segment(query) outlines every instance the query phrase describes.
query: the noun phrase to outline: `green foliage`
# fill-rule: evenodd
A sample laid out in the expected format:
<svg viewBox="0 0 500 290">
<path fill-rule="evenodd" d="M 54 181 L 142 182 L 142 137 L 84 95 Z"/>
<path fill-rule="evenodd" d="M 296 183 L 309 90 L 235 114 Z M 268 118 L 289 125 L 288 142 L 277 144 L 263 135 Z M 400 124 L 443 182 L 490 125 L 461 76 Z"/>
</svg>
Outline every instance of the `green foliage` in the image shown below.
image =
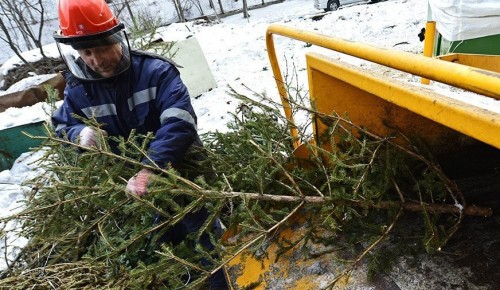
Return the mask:
<svg viewBox="0 0 500 290">
<path fill-rule="evenodd" d="M 219 186 L 221 190 L 275 195 L 281 197 L 295 196 L 300 198 L 291 203 L 280 201 L 278 197 L 272 202 L 264 202 L 259 198 L 234 201 L 228 224 L 240 226 L 239 233 L 243 236 L 254 236 L 268 232 L 274 225 L 286 222 L 290 213 L 306 196 L 323 198 L 321 204 L 307 204 L 302 206 L 301 215 L 313 217 L 302 241 L 292 240 L 274 241 L 281 246 L 278 255 L 303 241 L 304 246 L 309 240 L 341 248 L 352 247 L 354 253 L 362 254 L 355 245 L 382 245 L 392 226 L 400 217 L 400 210 L 404 204 L 424 205 L 429 204 L 436 205 L 457 199 L 458 193 L 453 185 L 431 160 L 415 151 L 409 146 L 405 147 L 392 143 L 389 138 L 381 138 L 351 124 L 347 117 L 325 116 L 310 110 L 311 114 L 328 126 L 328 131 L 307 146 L 307 155 L 295 154 L 288 128 L 290 124 L 272 106 L 272 101 L 266 102 L 246 101 L 247 108 L 243 116 L 236 115 L 228 133 L 210 133 L 204 137 L 213 155 L 211 159 L 219 177 Z M 405 239 L 393 239 L 402 243 L 401 248 L 409 247 L 405 243 L 413 245 L 420 240 L 421 247 L 416 248 L 432 253 L 444 245 L 460 222 L 461 217 L 431 213 L 423 206 L 420 210 L 424 225 L 411 242 Z M 372 261 L 370 271 L 382 271 L 390 267 L 400 252 L 382 246 L 378 252 L 375 248 L 369 256 Z M 393 230 L 393 236 L 408 234 Z M 327 238 L 321 235 L 325 232 L 332 233 Z M 253 247 L 256 252 L 261 251 L 260 247 Z M 300 132 L 308 132 L 303 128 L 298 128 Z M 244 96 L 238 97 L 246 102 Z M 391 251 L 398 254 L 389 255 Z"/>
<path fill-rule="evenodd" d="M 133 133 L 128 139 L 110 138 L 109 142 L 117 142 L 122 150 L 121 154 L 117 155 L 109 151 L 105 136 L 98 137 L 105 143 L 99 148 L 83 148 L 75 144 L 56 138 L 48 130 L 48 136 L 43 148 L 46 152 L 41 164 L 46 173 L 33 180 L 31 186 L 33 190 L 26 199 L 24 211 L 8 219 L 15 219 L 22 222 L 21 235 L 30 240 L 17 264 L 11 265 L 10 274 L 19 273 L 24 269 L 32 269 L 52 265 L 83 262 L 102 263 L 106 266 L 105 274 L 113 279 L 120 279 L 124 270 L 129 272 L 128 284 L 131 288 L 142 289 L 151 286 L 159 286 L 174 289 L 186 284 L 186 280 L 182 277 L 186 270 L 195 275 L 202 281 L 208 277 L 207 273 L 199 263 L 201 258 L 212 257 L 209 251 L 201 247 L 191 248 L 187 243 L 195 244 L 202 232 L 195 234 L 179 245 L 168 245 L 170 250 L 183 257 L 190 263 L 199 266 L 195 268 L 168 262 L 173 258 L 163 259 L 161 252 L 167 250 L 157 241 L 186 214 L 200 210 L 204 204 L 199 196 L 195 198 L 183 197 L 170 193 L 170 189 L 192 188 L 191 184 L 172 169 L 163 169 L 160 176 L 153 181 L 151 193 L 143 199 L 124 191 L 126 181 L 145 165 L 140 162 L 145 155 L 146 143 L 151 140 L 151 136 L 137 136 Z M 162 271 L 152 271 L 158 264 L 162 266 Z M 154 220 L 161 216 L 160 222 Z M 213 217 L 207 223 L 213 222 Z"/>
<path fill-rule="evenodd" d="M 312 111 L 307 111 L 329 126 L 327 132 L 305 146 L 303 153 L 296 153 L 289 131 L 290 125 L 281 115 L 279 106 L 269 101 L 255 101 L 232 92 L 242 101 L 245 115 L 235 114 L 227 132 L 212 132 L 202 136 L 208 158 L 194 166 L 196 174 L 188 174 L 143 163 L 152 135 L 140 136 L 133 133 L 129 138 L 111 138 L 101 135 L 98 148 L 87 148 L 55 137 L 49 129 L 44 146 L 45 156 L 39 163 L 46 173 L 31 182 L 33 190 L 27 197 L 24 211 L 1 221 L 18 220 L 22 226 L 20 233 L 30 241 L 19 258 L 3 275 L 22 278 L 22 270 L 56 266 L 63 264 L 94 263 L 105 266 L 98 273 L 133 289 L 158 288 L 175 289 L 183 287 L 188 283 L 190 288 L 202 288 L 211 273 L 243 249 L 248 249 L 258 256 L 263 253 L 280 226 L 291 223 L 292 217 L 300 214 L 309 226 L 299 239 L 283 239 L 278 241 L 278 258 L 292 247 L 301 246 L 312 257 L 340 248 L 338 260 L 355 262 L 369 254 L 373 272 L 390 266 L 390 256 L 376 251 L 400 217 L 403 204 L 409 202 L 421 204 L 444 202 L 456 198 L 450 183 L 438 168 L 421 155 L 357 128 L 346 117 L 321 115 Z M 453 216 L 446 218 L 428 211 L 422 207 L 423 231 L 415 236 L 427 251 L 434 252 L 446 242 L 458 220 Z M 160 239 L 186 215 L 206 208 L 211 215 L 198 232 L 190 234 L 188 239 L 177 244 L 161 244 Z M 146 196 L 138 197 L 125 191 L 126 181 L 144 166 L 157 173 Z M 234 232 L 224 243 L 210 229 L 217 216 Z M 212 251 L 202 247 L 195 241 L 207 234 L 215 247 Z M 322 251 L 308 247 L 309 242 L 324 245 L 326 250 Z M 110 151 L 109 142 L 118 144 L 119 154 Z M 100 126 L 91 120 L 82 120 L 95 127 Z M 304 141 L 307 129 L 299 128 Z M 399 254 L 392 248 L 391 253 Z"/>
<path fill-rule="evenodd" d="M 139 12 L 133 16 L 133 21 L 134 25 L 130 28 L 130 37 L 134 48 L 144 51 L 149 51 L 168 58 L 173 58 L 176 52 L 173 48 L 176 42 L 166 42 L 161 38 L 161 34 L 159 34 L 159 29 L 164 25 L 159 18 L 144 12 Z"/>
</svg>

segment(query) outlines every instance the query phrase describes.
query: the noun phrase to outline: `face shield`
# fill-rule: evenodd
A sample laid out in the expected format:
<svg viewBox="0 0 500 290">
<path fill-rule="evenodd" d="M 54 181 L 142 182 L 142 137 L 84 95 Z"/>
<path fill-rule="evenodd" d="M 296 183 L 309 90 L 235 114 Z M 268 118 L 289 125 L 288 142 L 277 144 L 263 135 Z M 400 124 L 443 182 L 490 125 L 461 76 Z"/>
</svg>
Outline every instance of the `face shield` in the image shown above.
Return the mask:
<svg viewBox="0 0 500 290">
<path fill-rule="evenodd" d="M 130 63 L 130 48 L 123 24 L 120 24 L 109 30 L 101 33 L 91 35 L 66 37 L 58 34 L 54 35 L 55 40 L 59 51 L 69 70 L 78 78 L 84 80 L 101 80 L 110 78 L 118 75 L 128 70 Z"/>
</svg>

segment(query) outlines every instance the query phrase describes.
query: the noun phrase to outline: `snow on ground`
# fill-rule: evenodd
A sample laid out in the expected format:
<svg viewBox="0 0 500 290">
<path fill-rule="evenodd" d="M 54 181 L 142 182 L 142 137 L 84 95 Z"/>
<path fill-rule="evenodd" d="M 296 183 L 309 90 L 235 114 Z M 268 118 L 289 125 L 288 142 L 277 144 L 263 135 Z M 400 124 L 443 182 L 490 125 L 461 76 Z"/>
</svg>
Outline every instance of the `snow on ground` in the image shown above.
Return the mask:
<svg viewBox="0 0 500 290">
<path fill-rule="evenodd" d="M 24 192 L 31 191 L 28 186 L 22 184 L 26 181 L 44 173 L 35 163 L 42 155 L 42 151 L 32 153 L 23 153 L 16 161 L 10 170 L 5 170 L 0 173 L 0 217 L 4 217 L 15 214 L 23 209 L 23 202 L 25 198 Z M 27 242 L 26 238 L 19 237 L 16 233 L 16 229 L 18 225 L 14 222 L 10 222 L 6 224 L 1 224 L 2 228 L 2 234 L 6 235 L 1 239 L 0 250 L 3 258 L 0 261 L 0 269 L 5 269 L 7 265 L 5 258 L 12 259 L 19 253 L 21 249 Z M 4 248 L 7 244 L 7 250 Z"/>
</svg>

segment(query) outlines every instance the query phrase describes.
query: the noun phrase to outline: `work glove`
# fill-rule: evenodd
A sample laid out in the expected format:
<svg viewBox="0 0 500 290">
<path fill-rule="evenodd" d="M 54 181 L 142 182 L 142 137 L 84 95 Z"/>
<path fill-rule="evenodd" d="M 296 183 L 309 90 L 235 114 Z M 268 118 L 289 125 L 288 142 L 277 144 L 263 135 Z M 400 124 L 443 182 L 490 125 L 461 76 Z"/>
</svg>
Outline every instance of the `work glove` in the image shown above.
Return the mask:
<svg viewBox="0 0 500 290">
<path fill-rule="evenodd" d="M 148 191 L 148 186 L 153 173 L 150 170 L 146 169 L 142 169 L 135 175 L 129 179 L 127 184 L 126 189 L 132 193 L 137 194 L 135 195 L 141 196 L 147 193 Z"/>
<path fill-rule="evenodd" d="M 103 130 L 87 126 L 81 130 L 81 131 L 79 135 L 79 144 L 83 146 L 92 147 L 90 146 L 96 147 L 100 147 L 101 144 L 100 139 L 103 136 L 107 136 L 107 132 Z M 100 137 L 99 134 L 103 134 Z"/>
</svg>

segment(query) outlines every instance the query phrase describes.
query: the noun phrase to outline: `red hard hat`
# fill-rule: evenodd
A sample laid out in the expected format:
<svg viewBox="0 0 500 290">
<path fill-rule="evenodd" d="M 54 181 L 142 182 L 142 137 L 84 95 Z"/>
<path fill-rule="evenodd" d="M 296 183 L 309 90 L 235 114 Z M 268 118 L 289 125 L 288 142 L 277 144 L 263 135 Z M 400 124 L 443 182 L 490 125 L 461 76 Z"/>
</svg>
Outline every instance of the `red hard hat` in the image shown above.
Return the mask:
<svg viewBox="0 0 500 290">
<path fill-rule="evenodd" d="M 90 35 L 100 33 L 111 29 L 119 24 L 118 20 L 114 15 L 109 7 L 104 0 L 59 0 L 58 12 L 59 14 L 60 28 L 62 36 L 70 37 L 74 37 Z"/>
</svg>

